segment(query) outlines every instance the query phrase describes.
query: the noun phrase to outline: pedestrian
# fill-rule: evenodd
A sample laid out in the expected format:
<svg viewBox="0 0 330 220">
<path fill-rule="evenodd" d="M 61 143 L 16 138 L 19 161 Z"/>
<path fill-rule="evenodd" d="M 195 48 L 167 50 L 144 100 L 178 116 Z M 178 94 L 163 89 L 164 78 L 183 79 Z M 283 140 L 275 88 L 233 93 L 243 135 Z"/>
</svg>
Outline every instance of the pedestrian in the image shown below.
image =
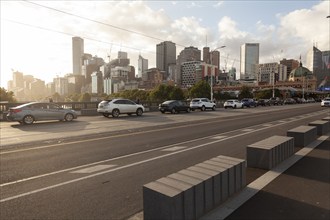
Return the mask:
<svg viewBox="0 0 330 220">
<path fill-rule="evenodd" d="M 137 97 L 136 104 L 140 104 L 140 102 L 139 97 L 138 99 Z"/>
</svg>

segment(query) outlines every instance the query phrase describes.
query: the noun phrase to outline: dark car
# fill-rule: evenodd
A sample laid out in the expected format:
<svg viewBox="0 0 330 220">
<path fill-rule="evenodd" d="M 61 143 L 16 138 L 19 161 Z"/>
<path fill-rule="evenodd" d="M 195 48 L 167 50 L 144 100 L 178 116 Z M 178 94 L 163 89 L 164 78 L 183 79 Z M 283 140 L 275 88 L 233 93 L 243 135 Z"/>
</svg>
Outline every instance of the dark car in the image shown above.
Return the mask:
<svg viewBox="0 0 330 220">
<path fill-rule="evenodd" d="M 250 98 L 245 98 L 240 101 L 243 103 L 243 107 L 257 107 L 257 104 L 254 99 Z"/>
<path fill-rule="evenodd" d="M 284 104 L 296 104 L 297 103 L 295 99 L 291 98 L 288 98 L 284 100 Z"/>
<path fill-rule="evenodd" d="M 190 112 L 191 110 L 190 106 L 186 103 L 182 101 L 178 100 L 170 100 L 166 101 L 161 104 L 159 104 L 159 111 L 162 113 L 169 112 L 173 114 L 176 113 L 182 112 L 182 111 L 186 112 Z"/>
<path fill-rule="evenodd" d="M 278 97 L 271 97 L 269 100 L 270 105 L 283 105 L 283 100 Z"/>
<path fill-rule="evenodd" d="M 259 99 L 257 103 L 258 106 L 270 106 L 270 102 L 269 99 Z"/>
</svg>

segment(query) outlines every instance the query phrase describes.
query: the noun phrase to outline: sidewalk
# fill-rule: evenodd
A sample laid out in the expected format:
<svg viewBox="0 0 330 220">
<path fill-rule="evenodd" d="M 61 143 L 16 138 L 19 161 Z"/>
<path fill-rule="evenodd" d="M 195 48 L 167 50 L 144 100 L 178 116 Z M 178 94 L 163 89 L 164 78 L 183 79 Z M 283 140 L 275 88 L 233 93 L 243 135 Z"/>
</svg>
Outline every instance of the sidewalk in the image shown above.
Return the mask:
<svg viewBox="0 0 330 220">
<path fill-rule="evenodd" d="M 221 211 L 217 210 L 213 211 L 201 219 L 223 219 L 224 216 L 226 220 L 237 219 L 247 219 L 252 220 L 257 219 L 261 219 L 265 220 L 270 219 L 297 219 L 316 220 L 321 219 L 330 220 L 330 139 L 329 137 L 309 153 L 290 167 L 258 192 L 257 193 L 229 215 L 223 215 L 227 208 Z M 248 175 L 257 175 L 257 170 L 248 168 Z"/>
</svg>

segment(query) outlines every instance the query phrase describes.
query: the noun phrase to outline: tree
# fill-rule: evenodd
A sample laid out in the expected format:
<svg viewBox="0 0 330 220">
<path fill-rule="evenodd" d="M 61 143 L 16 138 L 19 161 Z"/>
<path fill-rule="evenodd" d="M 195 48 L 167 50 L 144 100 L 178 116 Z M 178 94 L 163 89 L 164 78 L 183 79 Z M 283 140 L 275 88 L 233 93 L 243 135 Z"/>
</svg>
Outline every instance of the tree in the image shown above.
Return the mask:
<svg viewBox="0 0 330 220">
<path fill-rule="evenodd" d="M 1 87 L 0 90 L 0 101 L 6 101 L 10 103 L 16 102 L 16 99 L 14 97 L 14 93 L 11 91 L 8 92 L 6 89 Z"/>
<path fill-rule="evenodd" d="M 181 88 L 177 87 L 173 87 L 175 88 L 172 88 L 172 90 L 169 95 L 169 99 L 180 100 L 186 99 L 185 98 L 184 93 Z"/>
<path fill-rule="evenodd" d="M 242 87 L 241 89 L 238 97 L 240 98 L 238 99 L 249 98 L 253 98 L 253 95 L 251 91 L 251 88 L 247 86 L 242 86 Z"/>
<path fill-rule="evenodd" d="M 81 102 L 90 102 L 91 100 L 91 95 L 89 93 L 86 93 L 82 94 L 79 100 Z"/>
<path fill-rule="evenodd" d="M 210 98 L 211 88 L 208 82 L 203 80 L 201 80 L 192 87 L 190 88 L 189 93 L 189 94 L 191 98 L 196 97 L 203 97 Z"/>
</svg>

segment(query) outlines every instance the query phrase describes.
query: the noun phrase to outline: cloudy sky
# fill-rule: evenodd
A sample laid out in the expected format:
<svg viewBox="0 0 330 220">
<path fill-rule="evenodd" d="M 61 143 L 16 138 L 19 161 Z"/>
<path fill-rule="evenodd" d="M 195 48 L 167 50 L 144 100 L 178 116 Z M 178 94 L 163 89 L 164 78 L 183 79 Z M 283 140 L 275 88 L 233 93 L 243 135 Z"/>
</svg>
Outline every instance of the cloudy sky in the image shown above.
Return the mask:
<svg viewBox="0 0 330 220">
<path fill-rule="evenodd" d="M 133 66 L 137 67 L 138 54 L 149 60 L 149 68 L 155 67 L 156 49 L 156 44 L 166 40 L 176 43 L 177 54 L 186 47 L 193 46 L 201 50 L 205 46 L 209 46 L 211 50 L 224 45 L 227 46 L 221 50 L 221 69 L 227 64 L 227 68 L 236 67 L 239 72 L 239 62 L 240 46 L 245 43 L 260 43 L 260 63 L 269 62 L 279 62 L 282 58 L 293 59 L 299 59 L 300 55 L 304 64 L 306 58 L 306 54 L 315 44 L 321 51 L 330 50 L 330 19 L 325 18 L 330 14 L 330 1 L 285 0 L 269 1 L 162 1 L 5 1 L 1 0 L 1 87 L 7 88 L 7 81 L 12 79 L 12 71 L 19 71 L 26 75 L 32 75 L 48 83 L 56 76 L 62 76 L 72 72 L 72 36 L 79 36 L 85 39 L 85 52 L 108 60 L 108 55 L 112 59 L 116 58 L 119 50 L 127 52 Z"/>
</svg>

